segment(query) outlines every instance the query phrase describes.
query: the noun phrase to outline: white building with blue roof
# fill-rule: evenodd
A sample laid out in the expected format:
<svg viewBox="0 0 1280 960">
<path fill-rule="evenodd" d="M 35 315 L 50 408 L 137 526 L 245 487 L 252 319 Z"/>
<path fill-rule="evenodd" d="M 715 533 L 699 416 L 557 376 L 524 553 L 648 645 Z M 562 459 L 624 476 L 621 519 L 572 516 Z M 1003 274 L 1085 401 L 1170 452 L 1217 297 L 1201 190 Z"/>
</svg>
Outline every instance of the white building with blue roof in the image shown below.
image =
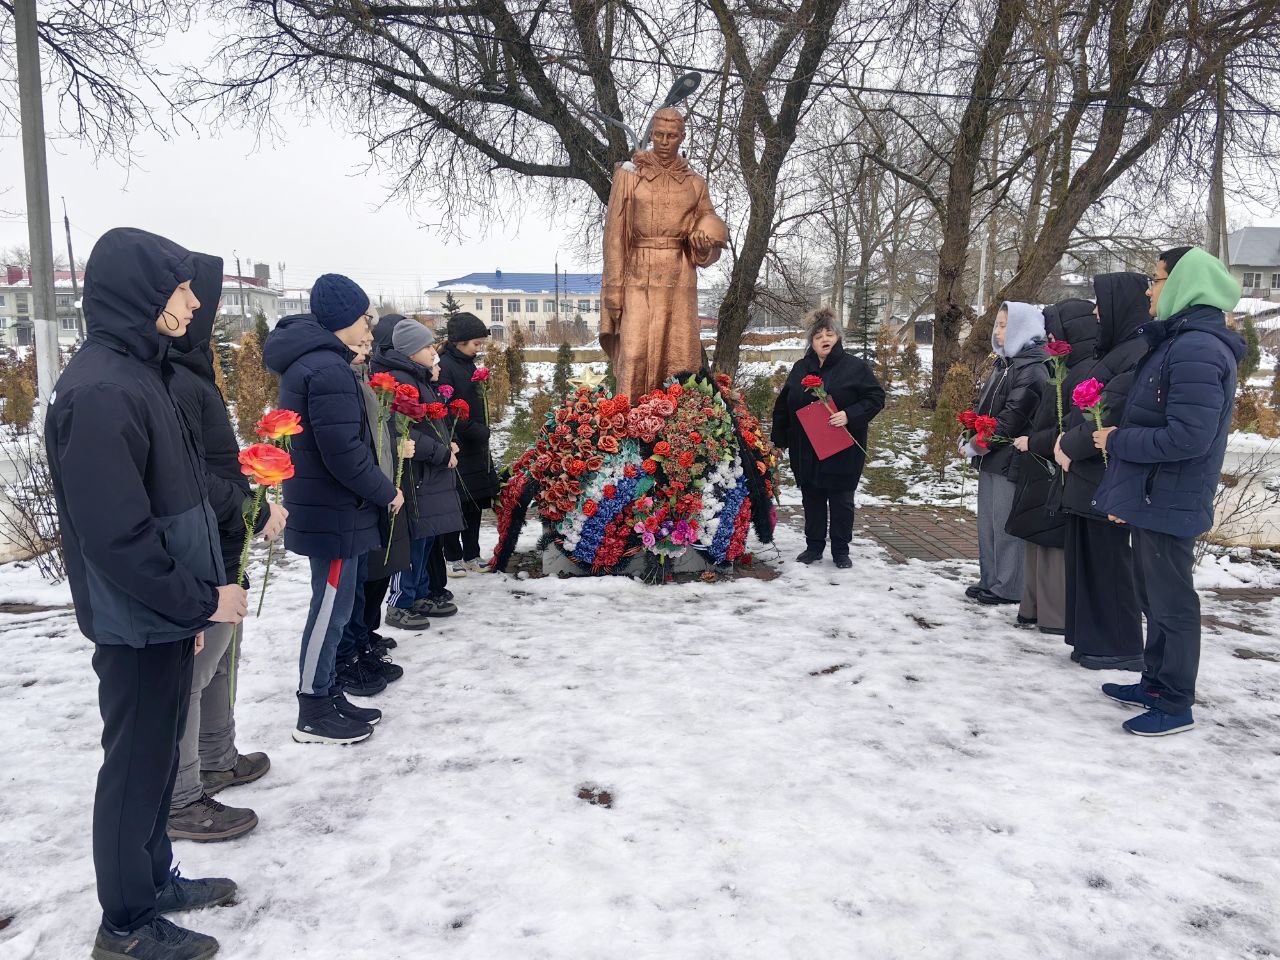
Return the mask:
<svg viewBox="0 0 1280 960">
<path fill-rule="evenodd" d="M 451 295 L 463 311 L 472 313 L 485 322 L 496 339 L 503 339 L 518 326 L 528 342 L 557 341 L 570 337 L 575 319 L 581 318 L 588 338 L 598 337 L 601 314 L 601 273 L 508 273 L 498 270 L 490 273 L 474 273 L 445 281 L 425 292 L 428 310 L 443 313 L 446 300 Z"/>
</svg>

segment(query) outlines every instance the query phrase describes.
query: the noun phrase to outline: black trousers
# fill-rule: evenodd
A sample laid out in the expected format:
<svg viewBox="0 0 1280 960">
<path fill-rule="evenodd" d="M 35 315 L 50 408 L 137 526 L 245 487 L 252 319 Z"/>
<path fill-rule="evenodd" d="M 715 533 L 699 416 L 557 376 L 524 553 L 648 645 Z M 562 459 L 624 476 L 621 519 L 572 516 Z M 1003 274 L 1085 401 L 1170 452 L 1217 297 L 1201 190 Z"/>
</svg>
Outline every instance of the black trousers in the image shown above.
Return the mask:
<svg viewBox="0 0 1280 960">
<path fill-rule="evenodd" d="M 447 570 L 442 541 L 441 537 L 436 537 L 427 558 L 427 576 L 428 597 L 439 597 L 447 588 Z"/>
<path fill-rule="evenodd" d="M 483 510 L 464 494 L 462 508 L 465 526 L 462 531 L 443 535 L 437 539 L 442 543 L 444 559 L 450 562 L 475 560 L 480 558 L 479 537 Z"/>
<path fill-rule="evenodd" d="M 852 538 L 855 507 L 855 490 L 831 490 L 809 487 L 801 487 L 804 515 L 804 529 L 807 547 L 819 550 L 825 549 L 829 529 L 832 558 L 848 557 Z"/>
<path fill-rule="evenodd" d="M 1147 621 L 1147 639 L 1142 683 L 1144 690 L 1158 698 L 1158 708 L 1169 713 L 1178 713 L 1190 708 L 1194 702 L 1200 652 L 1201 630 L 1200 605 L 1193 578 L 1195 540 L 1134 528 L 1133 539 L 1138 597 Z"/>
<path fill-rule="evenodd" d="M 1130 541 L 1130 527 L 1101 519 L 1095 520 L 1068 514 L 1065 530 L 1066 600 L 1065 640 L 1076 648 L 1077 654 L 1104 657 L 1137 657 L 1143 654 L 1142 623 L 1135 578 L 1134 556 Z"/>
<path fill-rule="evenodd" d="M 99 702 L 103 725 L 103 763 L 98 776 L 93 815 L 93 851 L 98 895 L 103 911 L 103 923 L 116 931 L 134 931 L 154 918 L 157 889 L 168 879 L 173 854 L 167 834 L 168 813 L 178 767 L 179 745 L 186 721 L 192 683 L 194 639 L 138 647 L 97 645 L 91 662 L 99 680 Z"/>
<path fill-rule="evenodd" d="M 381 626 L 383 605 L 389 590 L 391 578 L 387 577 L 377 580 L 367 580 L 364 585 L 363 608 L 363 621 L 368 633 L 372 634 Z M 356 614 L 361 613 L 357 609 Z"/>
</svg>

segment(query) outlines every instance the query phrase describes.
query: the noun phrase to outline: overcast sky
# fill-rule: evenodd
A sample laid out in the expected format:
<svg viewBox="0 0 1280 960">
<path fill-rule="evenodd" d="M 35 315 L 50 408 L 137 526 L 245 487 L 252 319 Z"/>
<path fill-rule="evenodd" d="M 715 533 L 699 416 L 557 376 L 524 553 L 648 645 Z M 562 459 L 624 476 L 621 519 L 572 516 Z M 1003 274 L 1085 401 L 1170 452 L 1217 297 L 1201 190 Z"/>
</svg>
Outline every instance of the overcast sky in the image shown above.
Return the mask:
<svg viewBox="0 0 1280 960">
<path fill-rule="evenodd" d="M 440 281 L 477 271 L 551 272 L 557 251 L 569 250 L 561 226 L 527 214 L 519 228 L 496 226 L 486 237 L 473 225 L 465 242 L 446 240 L 438 232 L 419 226 L 424 213 L 411 214 L 400 199 L 387 202 L 388 184 L 377 175 L 361 170 L 368 158 L 361 138 L 347 137 L 325 125 L 306 126 L 284 123 L 292 128 L 287 143 L 256 146 L 250 132 L 226 131 L 198 138 L 187 134 L 168 141 L 151 132 L 134 141 L 138 164 L 127 171 L 109 159 L 99 161 L 71 140 L 52 140 L 49 152 L 50 194 L 55 213 L 54 250 L 65 253 L 61 198 L 66 197 L 77 261 L 82 265 L 98 235 L 114 226 L 137 226 L 166 235 L 190 248 L 223 256 L 234 271 L 234 255 L 270 264 L 273 277 L 279 278 L 278 263 L 285 263 L 284 280 L 288 286 L 308 286 L 320 272 L 345 272 L 359 281 L 374 299 L 407 300 Z M 0 250 L 27 242 L 26 221 L 13 215 L 25 206 L 20 143 L 16 136 L 0 137 Z M 1234 223 L 1280 224 L 1280 199 L 1272 197 L 1247 210 L 1232 210 Z M 562 251 L 559 265 L 565 271 L 599 270 L 599 262 L 583 262 Z M 176 44 L 175 50 L 207 46 L 211 38 L 204 34 L 196 44 Z"/>
</svg>

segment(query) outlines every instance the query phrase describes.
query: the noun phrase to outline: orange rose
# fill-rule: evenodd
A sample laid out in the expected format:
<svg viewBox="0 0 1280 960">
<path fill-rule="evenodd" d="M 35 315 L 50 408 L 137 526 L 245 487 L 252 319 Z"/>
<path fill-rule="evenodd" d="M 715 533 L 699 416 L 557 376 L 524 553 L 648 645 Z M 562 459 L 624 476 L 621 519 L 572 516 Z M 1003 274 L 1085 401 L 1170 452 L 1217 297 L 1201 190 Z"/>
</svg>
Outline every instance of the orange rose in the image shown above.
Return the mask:
<svg viewBox="0 0 1280 960">
<path fill-rule="evenodd" d="M 618 452 L 620 448 L 617 439 L 609 434 L 601 437 L 598 443 L 599 449 L 611 454 Z"/>
<path fill-rule="evenodd" d="M 275 409 L 267 412 L 256 424 L 255 431 L 259 437 L 270 440 L 279 440 L 289 436 L 297 435 L 303 432 L 300 415 L 292 411 L 283 409 Z"/>
<path fill-rule="evenodd" d="M 592 517 L 598 512 L 598 505 L 594 500 L 588 499 L 583 503 L 582 513 L 588 517 Z"/>
<path fill-rule="evenodd" d="M 239 453 L 241 472 L 260 485 L 272 487 L 294 476 L 294 467 L 289 453 L 271 444 L 260 443 L 252 445 Z"/>
<path fill-rule="evenodd" d="M 591 456 L 586 462 L 587 469 L 591 471 L 598 471 L 603 465 L 603 458 L 597 455 L 595 456 Z"/>
</svg>

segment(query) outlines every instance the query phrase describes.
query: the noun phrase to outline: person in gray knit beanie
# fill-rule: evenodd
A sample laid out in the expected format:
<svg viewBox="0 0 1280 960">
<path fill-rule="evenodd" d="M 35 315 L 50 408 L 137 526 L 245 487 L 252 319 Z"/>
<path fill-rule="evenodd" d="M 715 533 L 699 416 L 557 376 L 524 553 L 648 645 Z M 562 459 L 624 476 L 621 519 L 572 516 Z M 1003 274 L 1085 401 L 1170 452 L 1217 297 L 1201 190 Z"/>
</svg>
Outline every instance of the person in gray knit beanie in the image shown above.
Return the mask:
<svg viewBox="0 0 1280 960">
<path fill-rule="evenodd" d="M 412 357 L 421 350 L 434 344 L 436 339 L 434 333 L 423 324 L 415 320 L 407 318 L 397 323 L 392 333 L 392 342 L 394 349 L 408 357 Z"/>
</svg>

